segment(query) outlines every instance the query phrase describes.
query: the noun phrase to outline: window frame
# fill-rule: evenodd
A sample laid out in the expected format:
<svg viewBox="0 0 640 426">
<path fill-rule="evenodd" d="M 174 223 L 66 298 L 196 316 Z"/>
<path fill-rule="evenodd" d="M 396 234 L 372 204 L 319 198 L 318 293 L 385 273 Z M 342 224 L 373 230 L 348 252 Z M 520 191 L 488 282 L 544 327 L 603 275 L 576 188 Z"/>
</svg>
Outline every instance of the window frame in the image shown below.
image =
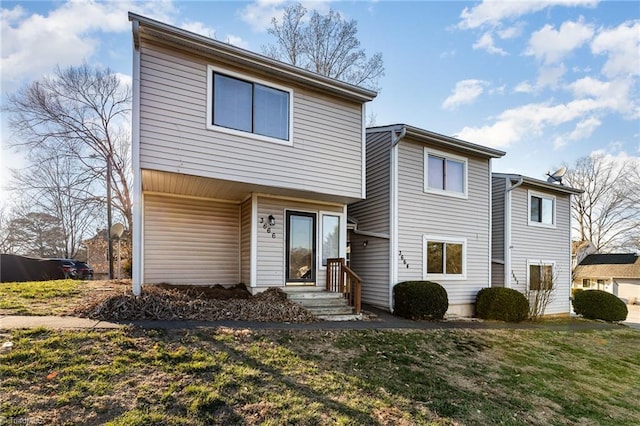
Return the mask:
<svg viewBox="0 0 640 426">
<path fill-rule="evenodd" d="M 533 190 L 527 190 L 527 221 L 529 226 L 548 228 L 555 229 L 556 227 L 556 221 L 557 201 L 556 196 Z M 534 197 L 539 198 L 543 200 L 546 199 L 552 201 L 552 215 L 551 213 L 552 220 L 551 224 L 542 222 L 532 221 L 531 218 L 532 198 Z M 542 202 L 541 207 L 544 205 Z"/>
<path fill-rule="evenodd" d="M 338 212 L 324 211 L 320 211 L 319 214 L 318 250 L 319 256 L 318 269 L 326 270 L 327 265 L 323 262 L 324 260 L 324 218 L 328 216 L 338 217 L 338 257 L 343 257 L 343 251 L 342 244 L 343 242 L 342 229 L 344 218 L 344 214 Z"/>
<path fill-rule="evenodd" d="M 426 193 L 441 195 L 450 197 L 466 199 L 468 198 L 468 158 L 446 152 L 424 147 L 423 154 L 423 160 L 424 164 L 423 169 L 424 173 L 423 180 L 423 191 Z M 463 177 L 462 175 L 463 192 L 458 192 L 446 189 L 446 162 L 447 160 L 462 163 L 462 167 Z M 445 189 L 433 188 L 429 186 L 429 157 L 436 157 L 444 159 L 443 184 Z"/>
<path fill-rule="evenodd" d="M 539 259 L 536 260 L 532 259 L 527 260 L 526 279 L 526 287 L 528 291 L 539 291 L 541 290 L 532 290 L 531 285 L 530 266 L 551 266 L 552 272 L 552 287 L 553 285 L 553 274 L 556 273 L 556 261 L 543 260 Z"/>
<path fill-rule="evenodd" d="M 294 89 L 270 82 L 216 66 L 207 65 L 207 99 L 205 123 L 207 129 L 241 137 L 283 145 L 293 146 L 293 137 Z M 252 84 L 252 117 L 255 105 L 254 100 L 255 89 L 253 89 L 256 84 L 263 86 L 267 88 L 282 91 L 288 93 L 288 139 L 283 139 L 231 128 L 213 124 L 214 103 L 214 73 Z"/>
<path fill-rule="evenodd" d="M 422 256 L 423 262 L 423 280 L 457 281 L 466 280 L 467 278 L 467 239 L 458 237 L 450 237 L 435 235 L 423 234 L 423 252 Z M 462 274 L 448 274 L 445 272 L 440 274 L 428 273 L 428 242 L 438 243 L 449 244 L 462 244 Z M 446 249 L 445 251 L 443 262 L 446 266 Z"/>
</svg>

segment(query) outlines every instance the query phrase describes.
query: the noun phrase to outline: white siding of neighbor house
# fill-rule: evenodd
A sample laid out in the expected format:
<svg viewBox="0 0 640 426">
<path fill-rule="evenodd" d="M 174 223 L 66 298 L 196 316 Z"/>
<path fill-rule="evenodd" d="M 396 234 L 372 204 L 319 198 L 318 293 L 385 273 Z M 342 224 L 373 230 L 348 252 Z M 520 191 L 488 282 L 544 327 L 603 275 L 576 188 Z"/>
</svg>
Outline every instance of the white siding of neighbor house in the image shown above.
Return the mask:
<svg viewBox="0 0 640 426">
<path fill-rule="evenodd" d="M 349 205 L 348 215 L 358 221 L 358 230 L 388 235 L 390 231 L 390 154 L 391 132 L 380 132 L 367 134 L 367 165 L 366 170 L 367 196 L 366 200 Z M 362 298 L 363 302 L 385 309 L 390 309 L 389 302 L 389 270 L 390 266 L 389 251 L 389 239 L 358 235 L 352 232 L 351 241 L 351 268 L 363 279 L 362 290 Z M 363 241 L 367 241 L 367 247 L 363 246 Z"/>
<path fill-rule="evenodd" d="M 237 284 L 240 280 L 239 208 L 237 204 L 216 201 L 157 195 L 144 195 L 144 239 L 145 237 L 143 281 L 152 284 L 164 283 L 190 285 Z"/>
<path fill-rule="evenodd" d="M 241 213 L 240 219 L 241 233 L 240 241 L 241 263 L 241 282 L 248 286 L 250 285 L 251 277 L 251 234 L 252 230 L 251 223 L 251 219 L 252 205 L 251 198 L 249 198 L 243 202 L 240 207 Z"/>
<path fill-rule="evenodd" d="M 523 184 L 511 191 L 511 235 L 511 267 L 517 281 L 512 276 L 511 281 L 511 287 L 520 291 L 525 292 L 527 288 L 527 261 L 537 264 L 555 262 L 557 274 L 556 289 L 552 299 L 544 315 L 565 314 L 570 312 L 571 267 L 570 262 L 570 195 L 552 191 L 546 191 Z M 554 228 L 548 228 L 529 225 L 528 189 L 555 197 L 556 201 L 556 224 Z"/>
<path fill-rule="evenodd" d="M 286 229 L 286 210 L 316 213 L 316 232 L 318 243 L 320 238 L 320 212 L 328 212 L 343 213 L 343 206 L 332 205 L 258 196 L 258 218 L 268 218 L 269 215 L 273 215 L 276 223 L 269 234 L 260 224 L 257 229 L 257 287 L 280 287 L 285 285 Z M 316 246 L 316 285 L 324 288 L 326 280 L 326 268 L 321 268 L 319 256 L 319 247 Z M 342 220 L 341 226 L 346 227 L 345 220 Z M 271 237 L 275 232 L 276 238 Z"/>
<path fill-rule="evenodd" d="M 273 80 L 276 84 L 294 89 L 291 103 L 293 107 L 293 146 L 268 142 L 207 129 L 207 65 L 224 66 L 202 57 L 174 51 L 145 42 L 141 49 L 140 116 L 140 164 L 143 169 L 156 170 L 285 188 L 358 199 L 362 197 L 362 105 L 358 102 L 333 98 L 304 88 L 290 85 L 285 81 Z M 264 76 L 252 75 L 248 72 L 223 66 L 232 71 L 264 80 Z"/>
<path fill-rule="evenodd" d="M 424 144 L 416 143 L 405 137 L 399 144 L 398 175 L 398 250 L 402 252 L 406 265 L 398 258 L 398 282 L 423 279 L 423 267 L 425 260 L 423 245 L 423 235 L 434 235 L 451 238 L 466 239 L 466 280 L 434 280 L 443 286 L 448 294 L 450 311 L 455 312 L 455 305 L 467 306 L 461 312 L 469 313 L 470 306 L 474 303 L 477 292 L 489 285 L 489 217 L 490 213 L 489 186 L 490 173 L 489 160 L 452 152 L 451 153 L 468 159 L 468 199 L 463 199 L 424 192 Z"/>
</svg>

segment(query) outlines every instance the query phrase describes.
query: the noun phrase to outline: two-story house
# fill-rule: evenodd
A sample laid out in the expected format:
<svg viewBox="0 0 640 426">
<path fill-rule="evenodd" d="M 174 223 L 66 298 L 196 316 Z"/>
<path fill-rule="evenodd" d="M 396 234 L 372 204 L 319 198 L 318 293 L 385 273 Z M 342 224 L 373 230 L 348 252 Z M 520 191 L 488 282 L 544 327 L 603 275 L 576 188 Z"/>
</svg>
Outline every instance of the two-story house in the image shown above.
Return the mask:
<svg viewBox="0 0 640 426">
<path fill-rule="evenodd" d="M 490 286 L 491 230 L 491 159 L 503 156 L 505 152 L 402 124 L 367 129 L 367 198 L 349 206 L 350 230 L 350 266 L 363 280 L 362 301 L 393 312 L 393 287 L 400 282 L 410 280 L 426 280 L 439 282 L 448 292 L 450 314 L 472 316 L 476 295 L 479 290 Z"/>
<path fill-rule="evenodd" d="M 203 284 L 234 284 L 242 282 L 254 293 L 266 288 L 293 285 L 324 286 L 326 258 L 346 257 L 347 205 L 365 198 L 365 103 L 373 99 L 376 93 L 273 60 L 246 50 L 131 13 L 134 46 L 133 70 L 132 156 L 134 178 L 133 291 L 139 295 L 142 283 Z"/>
<path fill-rule="evenodd" d="M 583 191 L 569 187 L 515 174 L 494 173 L 492 180 L 493 191 L 492 225 L 493 229 L 492 266 L 492 286 L 513 288 L 524 293 L 543 290 L 552 286 L 553 290 L 549 304 L 543 314 L 548 315 L 567 315 L 570 311 L 570 295 L 572 266 L 571 251 L 571 196 Z"/>
</svg>

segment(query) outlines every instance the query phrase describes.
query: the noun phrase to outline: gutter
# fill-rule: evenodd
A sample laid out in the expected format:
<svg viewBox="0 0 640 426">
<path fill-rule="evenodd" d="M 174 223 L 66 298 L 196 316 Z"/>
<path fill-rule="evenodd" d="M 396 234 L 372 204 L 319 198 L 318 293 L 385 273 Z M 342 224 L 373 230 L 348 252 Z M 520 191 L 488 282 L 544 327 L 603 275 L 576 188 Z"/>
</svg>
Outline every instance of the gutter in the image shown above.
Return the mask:
<svg viewBox="0 0 640 426">
<path fill-rule="evenodd" d="M 511 196 L 510 192 L 523 184 L 524 180 L 523 176 L 519 176 L 516 184 L 512 183 L 511 177 L 506 177 L 505 181 L 504 222 L 504 233 L 505 237 L 504 246 L 504 287 L 511 288 L 511 251 L 512 247 L 511 222 Z"/>
<path fill-rule="evenodd" d="M 389 275 L 388 305 L 389 311 L 393 313 L 393 288 L 398 280 L 398 231 L 398 144 L 405 136 L 407 132 L 406 126 L 403 125 L 398 135 L 396 128 L 391 130 L 390 170 L 390 229 L 389 235 L 390 245 L 389 243 L 390 250 L 389 257 L 391 261 Z"/>
<path fill-rule="evenodd" d="M 141 181 L 140 156 L 140 55 L 139 32 L 139 22 L 133 19 L 132 24 L 134 50 L 133 48 L 132 113 L 132 143 L 131 154 L 133 177 L 133 191 L 132 216 L 133 221 L 132 240 L 132 291 L 135 296 L 140 296 L 142 281 L 144 276 L 143 271 L 143 257 L 144 253 L 143 240 L 142 188 Z"/>
</svg>

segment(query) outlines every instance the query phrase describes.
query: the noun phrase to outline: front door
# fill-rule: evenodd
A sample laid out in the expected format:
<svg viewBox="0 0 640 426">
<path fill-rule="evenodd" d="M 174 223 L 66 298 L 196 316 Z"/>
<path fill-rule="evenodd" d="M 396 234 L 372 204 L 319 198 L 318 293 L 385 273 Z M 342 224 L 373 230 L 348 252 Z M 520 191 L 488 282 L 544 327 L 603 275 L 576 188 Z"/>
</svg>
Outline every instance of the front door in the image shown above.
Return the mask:
<svg viewBox="0 0 640 426">
<path fill-rule="evenodd" d="M 286 215 L 286 284 L 315 284 L 316 276 L 316 214 L 303 212 L 288 211 Z"/>
</svg>

